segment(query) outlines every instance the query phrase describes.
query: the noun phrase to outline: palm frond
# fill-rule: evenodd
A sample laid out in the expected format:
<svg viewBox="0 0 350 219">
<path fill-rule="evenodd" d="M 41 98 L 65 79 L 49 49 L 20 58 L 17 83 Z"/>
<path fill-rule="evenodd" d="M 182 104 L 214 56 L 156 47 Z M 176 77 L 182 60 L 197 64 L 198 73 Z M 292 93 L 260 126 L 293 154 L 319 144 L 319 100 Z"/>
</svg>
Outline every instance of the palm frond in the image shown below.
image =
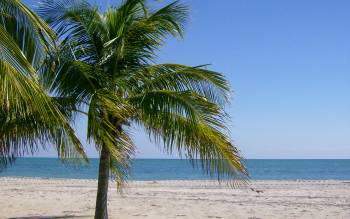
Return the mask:
<svg viewBox="0 0 350 219">
<path fill-rule="evenodd" d="M 19 48 L 23 51 L 27 59 L 35 68 L 39 66 L 41 60 L 45 54 L 52 45 L 55 35 L 47 23 L 46 23 L 38 16 L 34 13 L 19 0 L 2 0 L 0 3 L 0 24 L 17 44 Z"/>
<path fill-rule="evenodd" d="M 2 167 L 6 167 L 7 163 L 11 161 L 16 157 L 21 156 L 26 153 L 31 153 L 35 152 L 41 147 L 45 148 L 48 143 L 56 147 L 60 158 L 82 158 L 87 159 L 82 145 L 75 135 L 73 130 L 70 126 L 66 119 L 61 113 L 56 105 L 34 81 L 24 75 L 10 64 L 0 60 L 0 113 L 2 122 L 1 129 L 0 156 Z"/>
<path fill-rule="evenodd" d="M 141 93 L 145 91 L 159 90 L 182 91 L 187 91 L 189 90 L 197 93 L 212 102 L 220 105 L 229 101 L 231 92 L 229 84 L 223 75 L 217 72 L 211 71 L 203 68 L 204 66 L 199 66 L 193 67 L 176 64 L 161 64 L 157 65 L 153 65 L 141 68 L 134 74 L 126 78 L 126 81 L 121 81 L 120 84 L 130 90 L 131 93 Z"/>
<path fill-rule="evenodd" d="M 128 30 L 129 26 L 133 24 L 133 22 L 134 22 L 141 19 L 144 15 L 145 10 L 146 10 L 144 6 L 144 0 L 125 0 L 119 7 L 113 8 L 109 8 L 105 16 L 106 18 L 106 24 L 109 31 L 109 39 L 114 39 L 120 37 L 122 37 Z"/>
<path fill-rule="evenodd" d="M 139 124 L 144 126 L 152 139 L 158 143 L 162 142 L 169 153 L 174 153 L 174 147 L 180 155 L 184 151 L 186 157 L 195 162 L 200 162 L 203 169 L 212 176 L 215 175 L 220 179 L 242 179 L 243 181 L 234 180 L 232 184 L 243 182 L 247 178 L 246 171 L 237 150 L 232 144 L 227 134 L 226 122 L 227 118 L 222 108 L 218 104 L 208 101 L 208 99 L 192 90 L 183 90 L 177 88 L 178 91 L 168 90 L 150 90 L 145 89 L 137 95 L 129 97 L 129 101 L 140 111 L 135 119 Z"/>
<path fill-rule="evenodd" d="M 102 16 L 99 14 L 97 9 L 89 4 L 88 2 L 79 0 L 44 0 L 37 12 L 57 31 L 59 37 L 64 38 L 64 39 L 60 44 L 60 48 L 59 53 L 66 53 L 62 56 L 67 56 L 68 54 L 76 60 L 84 60 L 90 63 L 96 62 L 103 45 L 101 44 L 105 39 L 107 34 Z"/>
<path fill-rule="evenodd" d="M 134 143 L 129 136 L 129 134 L 124 131 L 120 133 L 118 133 L 118 138 L 117 147 L 120 152 L 121 156 L 117 157 L 112 154 L 111 159 L 110 169 L 113 175 L 112 176 L 116 181 L 117 185 L 117 189 L 121 192 L 125 183 L 126 183 L 129 176 L 129 172 L 131 164 L 131 160 L 134 154 L 135 147 Z"/>
<path fill-rule="evenodd" d="M 88 125 L 87 136 L 90 141 L 95 141 L 98 147 L 104 142 L 97 142 L 99 138 L 100 129 L 102 128 L 106 130 L 108 129 L 112 132 L 117 131 L 118 127 L 122 125 L 133 115 L 135 111 L 134 107 L 114 92 L 109 91 L 105 90 L 97 90 L 95 94 L 93 95 L 89 104 L 88 117 Z M 110 136 L 114 136 L 113 134 L 109 134 Z"/>
<path fill-rule="evenodd" d="M 182 4 L 178 1 L 176 1 L 154 12 L 146 19 L 146 23 L 153 24 L 153 26 L 157 26 L 157 32 L 154 32 L 163 36 L 167 34 L 170 34 L 174 36 L 178 36 L 178 35 L 182 37 L 184 32 L 184 24 L 187 22 L 189 10 L 187 6 Z"/>
<path fill-rule="evenodd" d="M 57 70 L 52 72 L 51 75 L 47 73 L 42 76 L 46 78 L 46 84 L 51 80 L 50 90 L 55 93 L 59 96 L 64 97 L 68 97 L 73 98 L 79 101 L 88 101 L 93 93 L 94 95 L 95 90 L 101 88 L 102 83 L 108 83 L 102 80 L 103 76 L 102 70 L 86 63 L 81 61 L 69 61 L 61 60 L 61 64 L 57 68 Z"/>
<path fill-rule="evenodd" d="M 135 146 L 129 136 L 122 127 L 126 120 L 130 117 L 134 110 L 132 106 L 130 105 L 117 95 L 111 92 L 100 90 L 93 96 L 89 106 L 88 117 L 88 130 L 87 134 L 89 141 L 94 143 L 98 151 L 101 151 L 103 147 L 109 151 L 111 160 L 110 168 L 116 180 L 119 189 L 121 189 L 127 178 L 131 158 L 134 153 Z"/>
<path fill-rule="evenodd" d="M 225 120 L 226 118 L 222 108 L 216 104 L 208 101 L 203 97 L 192 91 L 181 91 L 159 90 L 154 91 L 146 91 L 142 94 L 135 96 L 131 96 L 129 100 L 136 108 L 141 109 L 149 114 L 156 114 L 160 112 L 172 113 L 183 116 L 188 119 L 193 121 L 194 123 L 198 121 L 197 120 L 205 122 L 212 127 L 220 128 L 224 129 Z"/>
<path fill-rule="evenodd" d="M 157 143 L 163 143 L 167 152 L 172 153 L 176 150 L 181 156 L 184 152 L 185 157 L 191 160 L 195 165 L 198 161 L 201 165 L 201 168 L 207 173 L 212 176 L 217 176 L 218 180 L 225 180 L 229 182 L 234 186 L 245 182 L 247 178 L 247 172 L 242 162 L 238 151 L 227 135 L 223 134 L 222 130 L 216 129 L 201 121 L 194 121 L 183 116 L 173 113 L 164 113 L 162 112 L 149 114 L 146 112 L 142 112 L 139 124 L 144 126 L 150 137 Z"/>
<path fill-rule="evenodd" d="M 126 2 L 120 8 L 111 10 L 107 15 L 107 22 L 114 31 L 110 32 L 110 41 L 105 44 L 106 55 L 103 60 L 103 63 L 117 63 L 114 65 L 122 69 L 126 66 L 129 68 L 136 68 L 145 64 L 151 61 L 155 58 L 155 51 L 163 44 L 165 39 L 170 35 L 177 36 L 182 36 L 183 34 L 184 25 L 187 19 L 188 8 L 178 2 L 175 2 L 160 9 L 154 12 L 150 12 L 148 8 L 144 6 L 144 1 L 131 0 Z"/>
<path fill-rule="evenodd" d="M 4 29 L 4 27 L 0 25 L 0 60 L 4 61 L 8 63 L 12 66 L 14 67 L 23 74 L 27 76 L 35 77 L 35 71 L 33 67 L 28 61 L 23 53 L 19 47 L 8 32 Z"/>
</svg>

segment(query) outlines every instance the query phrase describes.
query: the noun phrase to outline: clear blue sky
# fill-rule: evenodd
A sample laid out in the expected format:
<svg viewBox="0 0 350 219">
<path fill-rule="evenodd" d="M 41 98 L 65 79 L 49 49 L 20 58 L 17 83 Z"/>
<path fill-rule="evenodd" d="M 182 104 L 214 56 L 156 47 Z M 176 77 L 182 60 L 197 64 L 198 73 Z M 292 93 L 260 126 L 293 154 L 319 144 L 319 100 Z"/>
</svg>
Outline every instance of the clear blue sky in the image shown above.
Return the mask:
<svg viewBox="0 0 350 219">
<path fill-rule="evenodd" d="M 159 55 L 159 62 L 172 62 L 193 65 L 211 63 L 211 69 L 224 73 L 229 80 L 234 90 L 234 98 L 228 111 L 232 118 L 230 129 L 236 144 L 246 158 L 350 158 L 350 1 L 346 0 L 323 1 L 319 0 L 226 0 L 214 1 L 192 0 L 183 2 L 191 6 L 191 14 L 184 40 L 171 40 Z M 146 138 L 140 130 L 135 130 L 134 134 L 138 149 L 137 158 L 168 158 Z M 98 3 L 104 10 L 107 5 L 118 4 L 120 0 L 90 0 Z M 85 135 L 84 122 L 78 126 L 80 137 Z M 92 147 L 88 147 L 89 156 L 98 156 Z M 152 4 L 159 5 L 169 1 L 148 1 Z M 42 152 L 40 156 L 53 156 L 54 152 Z M 30 4 L 35 4 L 35 0 L 24 0 Z"/>
</svg>

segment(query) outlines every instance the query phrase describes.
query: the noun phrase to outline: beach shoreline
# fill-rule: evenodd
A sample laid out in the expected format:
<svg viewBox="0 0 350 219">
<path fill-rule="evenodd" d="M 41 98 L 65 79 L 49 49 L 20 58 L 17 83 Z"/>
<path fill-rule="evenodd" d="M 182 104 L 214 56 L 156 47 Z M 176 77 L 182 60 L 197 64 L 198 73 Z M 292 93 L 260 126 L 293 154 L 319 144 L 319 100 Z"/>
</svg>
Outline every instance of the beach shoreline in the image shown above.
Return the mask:
<svg viewBox="0 0 350 219">
<path fill-rule="evenodd" d="M 251 218 L 350 218 L 350 180 L 252 180 L 248 186 L 236 189 L 229 188 L 224 183 L 220 185 L 215 180 L 163 180 L 161 181 L 130 181 L 121 194 L 117 192 L 116 185 L 111 181 L 110 186 L 108 205 L 110 218 Z M 46 218 L 93 218 L 95 202 L 97 180 L 85 179 L 72 179 L 16 177 L 0 177 L 0 218 L 21 218 L 25 219 Z"/>
</svg>

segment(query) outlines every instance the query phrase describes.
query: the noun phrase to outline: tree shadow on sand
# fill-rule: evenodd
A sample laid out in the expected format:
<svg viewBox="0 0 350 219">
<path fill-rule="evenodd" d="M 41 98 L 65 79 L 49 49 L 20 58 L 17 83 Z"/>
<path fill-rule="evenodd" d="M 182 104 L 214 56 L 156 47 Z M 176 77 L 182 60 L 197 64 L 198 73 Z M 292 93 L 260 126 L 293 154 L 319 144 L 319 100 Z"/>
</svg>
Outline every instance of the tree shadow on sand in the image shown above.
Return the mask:
<svg viewBox="0 0 350 219">
<path fill-rule="evenodd" d="M 68 215 L 65 215 L 61 216 L 38 216 L 22 217 L 12 217 L 7 219 L 69 219 L 86 218 L 90 218 L 94 217 L 90 215 L 80 216 Z"/>
</svg>

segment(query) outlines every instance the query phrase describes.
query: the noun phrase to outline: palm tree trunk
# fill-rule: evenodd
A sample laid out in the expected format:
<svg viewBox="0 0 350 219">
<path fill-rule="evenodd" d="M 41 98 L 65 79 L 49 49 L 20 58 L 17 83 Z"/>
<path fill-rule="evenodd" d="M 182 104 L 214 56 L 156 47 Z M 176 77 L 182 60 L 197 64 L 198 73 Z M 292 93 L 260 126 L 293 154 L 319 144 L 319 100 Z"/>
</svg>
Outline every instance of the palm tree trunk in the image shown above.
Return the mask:
<svg viewBox="0 0 350 219">
<path fill-rule="evenodd" d="M 103 145 L 100 158 L 99 168 L 98 183 L 98 185 L 96 202 L 95 215 L 95 219 L 108 219 L 107 201 L 108 191 L 109 174 L 110 166 L 110 152 Z"/>
</svg>

